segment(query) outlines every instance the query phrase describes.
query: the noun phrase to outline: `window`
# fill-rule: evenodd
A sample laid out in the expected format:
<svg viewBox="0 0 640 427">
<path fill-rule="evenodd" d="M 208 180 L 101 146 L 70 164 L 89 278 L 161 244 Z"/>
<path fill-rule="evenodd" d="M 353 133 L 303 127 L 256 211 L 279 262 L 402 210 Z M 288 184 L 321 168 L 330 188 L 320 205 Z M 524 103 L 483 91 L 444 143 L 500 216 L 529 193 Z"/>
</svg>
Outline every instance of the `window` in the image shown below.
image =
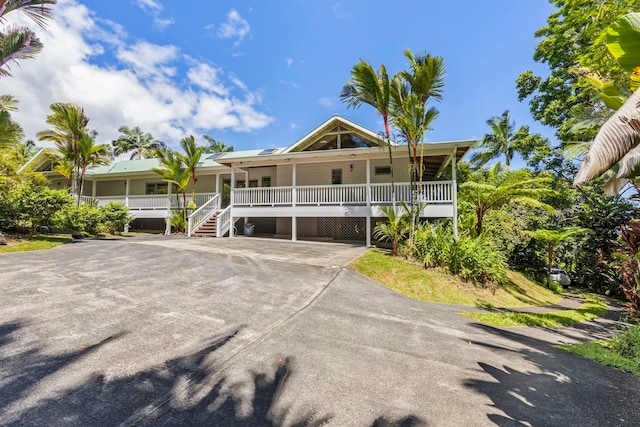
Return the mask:
<svg viewBox="0 0 640 427">
<path fill-rule="evenodd" d="M 271 187 L 271 176 L 263 176 L 261 179 L 261 187 Z"/>
<path fill-rule="evenodd" d="M 253 180 L 249 180 L 249 188 L 253 188 L 258 187 L 258 180 L 256 179 L 251 179 Z"/>
<path fill-rule="evenodd" d="M 391 173 L 391 167 L 389 166 L 376 166 L 375 169 L 375 175 L 390 175 Z"/>
<path fill-rule="evenodd" d="M 163 194 L 167 194 L 168 192 L 168 183 L 147 183 L 145 187 L 145 195 Z"/>
<path fill-rule="evenodd" d="M 331 172 L 331 183 L 335 185 L 339 185 L 342 184 L 342 169 L 332 169 Z"/>
<path fill-rule="evenodd" d="M 246 185 L 245 180 L 237 180 L 236 183 L 236 188 L 246 188 Z"/>
</svg>

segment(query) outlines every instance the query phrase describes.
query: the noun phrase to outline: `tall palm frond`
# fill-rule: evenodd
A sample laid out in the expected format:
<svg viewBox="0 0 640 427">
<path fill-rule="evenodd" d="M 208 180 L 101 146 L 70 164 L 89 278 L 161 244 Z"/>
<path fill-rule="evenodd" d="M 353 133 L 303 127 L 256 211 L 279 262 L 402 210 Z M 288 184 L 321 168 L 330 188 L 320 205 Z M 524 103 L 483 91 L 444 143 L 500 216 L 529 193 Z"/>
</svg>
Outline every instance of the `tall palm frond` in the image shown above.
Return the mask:
<svg viewBox="0 0 640 427">
<path fill-rule="evenodd" d="M 511 117 L 510 113 L 507 109 L 501 116 L 495 116 L 485 121 L 492 131 L 484 135 L 484 137 L 477 141 L 474 147 L 476 149 L 469 162 L 478 168 L 483 166 L 490 161 L 503 155 L 505 158 L 505 165 L 507 169 L 509 168 L 515 152 L 514 147 L 515 123 Z"/>
<path fill-rule="evenodd" d="M 202 135 L 202 138 L 207 141 L 208 145 L 204 150 L 208 153 L 220 153 L 233 152 L 234 150 L 233 145 L 229 145 L 212 137 L 208 135 Z"/>
<path fill-rule="evenodd" d="M 390 101 L 390 80 L 385 66 L 381 65 L 377 72 L 366 60 L 360 59 L 358 63 L 354 65 L 351 71 L 351 79 L 343 86 L 340 97 L 347 105 L 350 108 L 356 109 L 365 104 L 373 107 L 376 111 L 383 119 L 385 130 L 386 141 L 385 142 L 388 147 L 391 175 L 390 175 L 392 199 L 392 203 L 395 208 L 396 201 L 392 151 L 391 144 L 389 123 Z"/>
<path fill-rule="evenodd" d="M 41 50 L 43 46 L 33 31 L 25 27 L 14 27 L 9 29 L 6 33 L 0 35 L 0 77 L 12 76 L 9 71 L 11 63 L 18 63 L 18 60 L 34 58 Z"/>
<path fill-rule="evenodd" d="M 55 5 L 58 0 L 0 0 L 0 22 L 5 21 L 5 15 L 14 11 L 21 11 L 39 25 L 44 28 L 48 19 L 51 17 L 51 8 L 46 5 Z"/>
<path fill-rule="evenodd" d="M 183 160 L 188 171 L 191 177 L 192 187 L 193 193 L 195 197 L 195 187 L 197 180 L 196 175 L 196 171 L 205 147 L 197 146 L 195 139 L 191 134 L 190 136 L 183 138 L 180 142 L 182 149 L 183 147 L 184 153 Z"/>
<path fill-rule="evenodd" d="M 131 152 L 130 160 L 137 159 L 158 157 L 158 150 L 165 148 L 164 142 L 154 139 L 150 133 L 145 133 L 137 126 L 130 128 L 126 126 L 122 126 L 117 130 L 122 134 L 111 143 L 114 149 L 114 155 L 118 156 L 122 154 Z"/>
</svg>

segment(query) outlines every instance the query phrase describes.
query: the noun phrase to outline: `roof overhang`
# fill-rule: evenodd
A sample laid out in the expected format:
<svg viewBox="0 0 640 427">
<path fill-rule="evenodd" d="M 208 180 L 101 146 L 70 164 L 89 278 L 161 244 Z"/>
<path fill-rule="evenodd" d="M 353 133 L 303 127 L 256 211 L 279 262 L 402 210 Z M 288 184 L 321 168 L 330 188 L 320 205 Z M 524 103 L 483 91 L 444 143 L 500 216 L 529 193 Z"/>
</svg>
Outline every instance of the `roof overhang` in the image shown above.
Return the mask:
<svg viewBox="0 0 640 427">
<path fill-rule="evenodd" d="M 273 155 L 238 157 L 231 159 L 219 159 L 220 164 L 230 167 L 249 167 L 270 166 L 280 164 L 326 162 L 339 159 L 366 158 L 374 159 L 383 158 L 388 158 L 389 154 L 388 147 L 373 147 L 369 148 L 339 149 L 316 151 L 288 152 Z M 475 142 L 475 140 L 461 140 L 457 141 L 426 143 L 424 147 L 424 157 L 437 156 L 443 156 L 443 161 L 450 162 L 455 150 L 457 160 L 461 159 Z M 399 158 L 407 156 L 407 145 L 393 145 L 391 149 L 393 158 Z"/>
</svg>

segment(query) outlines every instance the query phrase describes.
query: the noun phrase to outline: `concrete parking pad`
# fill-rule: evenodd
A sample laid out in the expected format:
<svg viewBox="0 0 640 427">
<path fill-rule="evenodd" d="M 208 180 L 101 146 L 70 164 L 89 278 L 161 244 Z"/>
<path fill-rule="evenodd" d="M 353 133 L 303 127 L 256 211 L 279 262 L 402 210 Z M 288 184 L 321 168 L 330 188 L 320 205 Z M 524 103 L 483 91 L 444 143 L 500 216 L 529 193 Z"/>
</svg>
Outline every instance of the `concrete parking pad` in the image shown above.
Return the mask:
<svg viewBox="0 0 640 427">
<path fill-rule="evenodd" d="M 632 376 L 555 349 L 554 344 L 607 333 L 606 325 L 594 322 L 585 327 L 553 330 L 501 329 L 479 325 L 455 314 L 453 307 L 409 301 L 343 266 L 365 249 L 356 246 L 249 239 L 189 239 L 156 237 L 103 241 L 82 241 L 48 251 L 0 255 L 0 424 L 20 426 L 206 425 L 223 426 L 329 425 L 333 426 L 506 425 L 636 425 L 640 417 L 640 382 Z"/>
</svg>

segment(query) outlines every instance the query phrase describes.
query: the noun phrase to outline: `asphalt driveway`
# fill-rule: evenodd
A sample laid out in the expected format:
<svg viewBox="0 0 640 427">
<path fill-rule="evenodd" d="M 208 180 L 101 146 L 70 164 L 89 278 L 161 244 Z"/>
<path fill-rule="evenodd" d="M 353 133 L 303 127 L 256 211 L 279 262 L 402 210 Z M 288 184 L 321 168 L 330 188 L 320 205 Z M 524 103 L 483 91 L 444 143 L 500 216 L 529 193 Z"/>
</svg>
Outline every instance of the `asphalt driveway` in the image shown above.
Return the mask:
<svg viewBox="0 0 640 427">
<path fill-rule="evenodd" d="M 480 325 L 455 314 L 456 307 L 420 303 L 404 298 L 344 267 L 365 248 L 344 245 L 303 243 L 256 239 L 189 239 L 156 237 L 103 241 L 83 241 L 47 251 L 0 255 L 0 425 L 37 426 L 195 425 L 200 426 L 417 426 L 428 425 L 573 426 L 638 425 L 640 421 L 640 382 L 630 375 L 554 349 L 555 344 L 609 335 L 611 322 L 603 318 L 578 328 L 546 329 L 513 328 L 498 329 Z"/>
</svg>

